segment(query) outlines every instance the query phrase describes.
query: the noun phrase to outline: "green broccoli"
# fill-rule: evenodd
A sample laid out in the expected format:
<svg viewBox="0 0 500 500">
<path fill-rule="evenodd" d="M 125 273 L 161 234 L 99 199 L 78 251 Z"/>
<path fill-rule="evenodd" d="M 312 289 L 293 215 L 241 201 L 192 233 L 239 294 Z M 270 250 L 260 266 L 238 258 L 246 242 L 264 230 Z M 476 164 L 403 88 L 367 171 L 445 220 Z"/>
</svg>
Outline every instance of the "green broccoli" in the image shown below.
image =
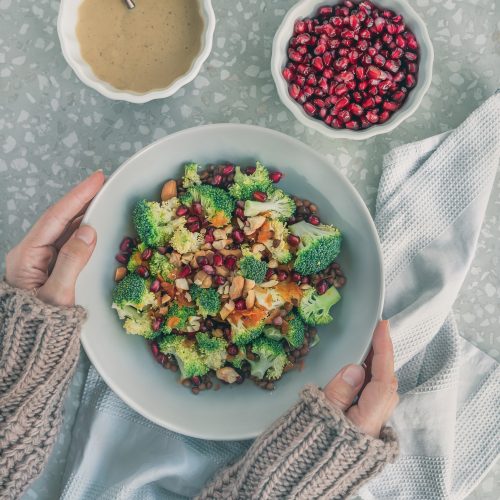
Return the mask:
<svg viewBox="0 0 500 500">
<path fill-rule="evenodd" d="M 272 380 L 279 379 L 281 376 L 288 361 L 287 356 L 281 343 L 275 340 L 269 339 L 265 337 L 260 337 L 252 343 L 252 352 L 258 356 L 258 360 L 253 361 L 249 360 L 251 367 L 251 375 L 261 379 L 266 378 Z"/>
<path fill-rule="evenodd" d="M 171 245 L 178 253 L 183 254 L 194 252 L 198 250 L 203 243 L 203 239 L 199 232 L 192 232 L 187 229 L 184 225 L 181 225 L 175 229 L 171 238 L 170 243 Z"/>
<path fill-rule="evenodd" d="M 249 320 L 244 317 L 233 316 L 232 313 L 227 319 L 231 326 L 231 336 L 233 343 L 240 347 L 251 342 L 261 334 L 265 325 L 266 314 L 261 314 Z"/>
<path fill-rule="evenodd" d="M 268 195 L 267 200 L 263 202 L 248 200 L 245 203 L 244 212 L 245 216 L 250 217 L 264 214 L 267 215 L 272 219 L 276 219 L 281 221 L 285 221 L 291 217 L 295 212 L 296 207 L 295 203 L 285 192 L 280 189 L 276 189 Z"/>
<path fill-rule="evenodd" d="M 339 229 L 333 226 L 321 224 L 317 226 L 302 221 L 288 227 L 290 232 L 300 238 L 300 242 L 298 248 L 294 265 L 294 269 L 300 274 L 305 275 L 309 275 L 317 273 L 327 268 L 334 260 L 340 252 L 341 242 L 342 237 Z"/>
<path fill-rule="evenodd" d="M 142 261 L 142 256 L 141 258 L 142 253 L 147 247 L 144 243 L 140 243 L 137 247 L 132 253 L 127 264 L 127 270 L 132 273 L 141 265 Z"/>
<path fill-rule="evenodd" d="M 178 206 L 178 198 L 174 198 L 161 203 L 142 200 L 138 202 L 133 212 L 133 220 L 138 236 L 147 246 L 152 247 L 164 246 L 171 236 L 173 232 L 173 228 L 171 222 Z"/>
<path fill-rule="evenodd" d="M 261 163 L 257 162 L 255 172 L 251 174 L 246 174 L 241 171 L 240 167 L 236 167 L 234 179 L 234 184 L 229 187 L 230 194 L 235 198 L 241 200 L 247 200 L 252 199 L 252 196 L 255 191 L 259 191 L 267 193 L 270 189 L 272 185 L 272 182 L 269 177 L 269 172 Z"/>
<path fill-rule="evenodd" d="M 181 372 L 181 379 L 183 380 L 197 376 L 200 377 L 206 374 L 209 370 L 209 368 L 204 361 L 202 355 L 197 351 L 195 342 L 187 340 L 185 337 L 178 335 L 166 335 L 159 343 L 159 348 L 162 353 L 175 356 Z"/>
<path fill-rule="evenodd" d="M 222 227 L 227 225 L 231 220 L 235 205 L 235 200 L 230 196 L 226 190 L 211 185 L 203 184 L 190 187 L 187 193 L 180 198 L 184 205 L 190 206 L 193 202 L 197 202 L 201 203 L 206 218 L 214 227 Z"/>
<path fill-rule="evenodd" d="M 137 335 L 141 336 L 149 340 L 153 339 L 159 336 L 162 332 L 156 332 L 152 330 L 152 326 L 151 319 L 147 313 L 142 313 L 130 305 L 126 305 L 120 308 L 117 304 L 113 304 L 112 307 L 117 310 L 118 315 L 120 319 L 125 320 L 123 327 L 128 334 Z"/>
<path fill-rule="evenodd" d="M 289 245 L 287 240 L 288 238 L 289 232 L 284 223 L 278 220 L 269 220 L 269 227 L 273 232 L 273 237 L 269 242 L 264 243 L 273 257 L 280 263 L 285 264 L 289 262 L 292 258 Z M 276 241 L 280 243 L 276 246 L 274 246 Z"/>
<path fill-rule="evenodd" d="M 193 284 L 189 291 L 192 298 L 196 303 L 200 315 L 205 318 L 208 316 L 216 316 L 221 308 L 220 294 L 213 288 L 207 288 L 209 289 L 202 288 L 197 285 Z"/>
<path fill-rule="evenodd" d="M 164 320 L 161 326 L 162 333 L 168 334 L 172 332 L 173 329 L 178 329 L 176 330 L 183 331 L 189 324 L 190 318 L 194 316 L 199 317 L 197 311 L 195 307 L 185 306 L 179 306 L 177 302 L 173 302 L 169 308 Z"/>
<path fill-rule="evenodd" d="M 333 318 L 329 313 L 330 308 L 338 302 L 342 298 L 336 288 L 332 286 L 325 293 L 321 295 L 313 288 L 306 290 L 300 302 L 298 310 L 301 317 L 306 324 L 313 325 L 323 325 L 331 322 Z"/>
<path fill-rule="evenodd" d="M 279 341 L 283 340 L 284 337 L 281 331 L 276 327 L 272 325 L 266 325 L 263 330 L 263 335 L 267 338 L 272 340 Z"/>
<path fill-rule="evenodd" d="M 115 305 L 120 308 L 123 308 L 128 305 L 140 310 L 141 310 L 148 306 L 156 305 L 156 297 L 149 289 L 148 282 L 136 274 L 132 273 L 125 276 L 121 281 L 117 283 L 113 291 L 112 298 Z"/>
<path fill-rule="evenodd" d="M 299 348 L 303 345 L 305 338 L 305 333 L 306 327 L 304 323 L 298 314 L 293 310 L 284 318 L 288 326 L 284 338 L 289 344 L 293 348 Z"/>
<path fill-rule="evenodd" d="M 182 182 L 183 187 L 187 189 L 192 186 L 201 184 L 201 180 L 198 173 L 199 165 L 195 163 L 189 163 L 184 165 L 184 174 Z"/>
<path fill-rule="evenodd" d="M 237 369 L 241 370 L 243 367 L 243 362 L 247 360 L 245 347 L 241 349 L 239 349 L 238 354 L 234 355 L 229 357 L 231 358 L 227 360 L 231 365 Z"/>
<path fill-rule="evenodd" d="M 262 283 L 265 279 L 268 267 L 266 262 L 261 260 L 258 256 L 254 254 L 249 250 L 245 248 L 242 248 L 243 255 L 238 263 L 242 276 L 248 279 L 250 279 L 258 283 Z"/>
<path fill-rule="evenodd" d="M 228 345 L 227 341 L 223 338 L 212 337 L 207 333 L 198 333 L 196 337 L 198 348 L 202 355 L 205 363 L 210 369 L 216 370 L 222 366 L 226 360 L 227 354 L 226 349 Z"/>
<path fill-rule="evenodd" d="M 154 252 L 149 262 L 149 268 L 151 276 L 156 277 L 161 276 L 162 279 L 166 281 L 173 282 L 173 272 L 175 271 L 175 267 L 170 261 L 169 257 L 161 254 L 158 252 Z"/>
</svg>

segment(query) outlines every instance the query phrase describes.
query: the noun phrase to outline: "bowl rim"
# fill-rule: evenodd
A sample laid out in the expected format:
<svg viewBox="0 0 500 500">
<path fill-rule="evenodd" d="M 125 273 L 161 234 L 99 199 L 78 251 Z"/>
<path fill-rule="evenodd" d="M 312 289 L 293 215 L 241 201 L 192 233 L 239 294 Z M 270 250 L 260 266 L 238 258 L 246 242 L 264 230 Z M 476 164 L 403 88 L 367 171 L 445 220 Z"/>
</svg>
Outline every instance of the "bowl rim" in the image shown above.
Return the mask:
<svg viewBox="0 0 500 500">
<path fill-rule="evenodd" d="M 71 55 L 64 29 L 65 10 L 69 1 L 75 0 L 61 0 L 57 20 L 57 31 L 63 57 L 78 77 L 84 84 L 98 92 L 109 99 L 140 104 L 154 100 L 168 97 L 174 94 L 181 88 L 196 78 L 200 71 L 203 64 L 207 59 L 211 52 L 213 44 L 213 38 L 215 30 L 216 19 L 211 0 L 199 0 L 200 4 L 200 9 L 205 25 L 202 38 L 202 47 L 199 53 L 193 61 L 189 70 L 175 80 L 166 88 L 149 91 L 141 94 L 123 90 L 113 89 L 109 83 L 105 82 L 93 74 L 93 70 L 89 67 L 95 78 L 90 78 L 83 69 L 82 64 L 74 59 Z M 79 4 L 77 8 L 85 0 L 78 0 Z"/>
<path fill-rule="evenodd" d="M 344 183 L 346 188 L 352 197 L 359 203 L 362 212 L 368 220 L 369 231 L 375 245 L 376 253 L 377 273 L 380 277 L 380 287 L 378 291 L 377 310 L 376 316 L 378 320 L 382 319 L 382 313 L 385 296 L 385 284 L 382 248 L 377 230 L 372 216 L 359 192 L 344 174 L 324 155 L 316 151 L 309 145 L 296 138 L 275 130 L 255 125 L 223 123 L 196 126 L 181 130 L 156 140 L 138 151 L 119 166 L 109 177 L 103 187 L 90 204 L 81 223 L 88 223 L 96 206 L 106 194 L 113 179 L 118 176 L 132 163 L 139 157 L 162 142 L 174 141 L 178 137 L 189 134 L 200 129 L 224 132 L 227 127 L 237 128 L 243 131 L 258 130 L 285 141 L 298 147 L 305 148 L 314 156 L 320 157 L 339 177 Z M 251 432 L 238 434 L 238 436 L 230 435 L 226 437 L 210 434 L 204 434 L 192 431 L 188 432 L 181 426 L 169 422 L 168 426 L 161 419 L 151 415 L 147 410 L 138 404 L 123 390 L 114 383 L 94 354 L 96 349 L 86 339 L 85 331 L 82 329 L 81 343 L 89 359 L 105 382 L 126 404 L 145 418 L 158 425 L 183 435 L 187 435 L 196 438 L 223 441 L 251 439 L 257 437 L 258 433 Z M 361 355 L 355 362 L 363 363 L 371 348 L 371 335 Z M 78 285 L 76 291 L 78 301 Z"/>
<path fill-rule="evenodd" d="M 434 56 L 434 49 L 425 23 L 407 0 L 398 0 L 410 13 L 412 22 L 418 25 L 422 35 L 417 36 L 420 46 L 424 46 L 429 55 L 419 63 L 419 79 L 416 86 L 412 89 L 413 103 L 405 109 L 400 109 L 385 123 L 362 130 L 334 129 L 327 126 L 321 121 L 310 117 L 305 112 L 288 94 L 288 85 L 281 73 L 287 53 L 281 53 L 278 46 L 282 38 L 287 37 L 288 40 L 292 34 L 294 21 L 300 17 L 296 12 L 306 4 L 312 4 L 312 10 L 322 4 L 329 3 L 324 0 L 299 0 L 287 12 L 276 32 L 273 40 L 271 62 L 271 72 L 281 101 L 294 116 L 299 121 L 306 126 L 315 130 L 330 138 L 339 139 L 364 140 L 393 130 L 414 113 L 420 105 L 423 98 L 430 86 L 432 79 Z"/>
</svg>

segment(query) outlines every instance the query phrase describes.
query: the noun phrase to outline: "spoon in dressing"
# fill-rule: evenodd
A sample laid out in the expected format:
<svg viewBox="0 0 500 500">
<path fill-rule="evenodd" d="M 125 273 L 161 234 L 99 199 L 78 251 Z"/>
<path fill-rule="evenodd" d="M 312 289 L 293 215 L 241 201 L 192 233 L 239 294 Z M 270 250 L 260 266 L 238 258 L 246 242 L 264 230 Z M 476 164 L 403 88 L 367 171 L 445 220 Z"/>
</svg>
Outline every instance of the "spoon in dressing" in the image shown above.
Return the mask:
<svg viewBox="0 0 500 500">
<path fill-rule="evenodd" d="M 134 4 L 133 0 L 125 0 L 125 2 L 128 8 L 131 9 L 135 8 L 135 2 Z"/>
</svg>

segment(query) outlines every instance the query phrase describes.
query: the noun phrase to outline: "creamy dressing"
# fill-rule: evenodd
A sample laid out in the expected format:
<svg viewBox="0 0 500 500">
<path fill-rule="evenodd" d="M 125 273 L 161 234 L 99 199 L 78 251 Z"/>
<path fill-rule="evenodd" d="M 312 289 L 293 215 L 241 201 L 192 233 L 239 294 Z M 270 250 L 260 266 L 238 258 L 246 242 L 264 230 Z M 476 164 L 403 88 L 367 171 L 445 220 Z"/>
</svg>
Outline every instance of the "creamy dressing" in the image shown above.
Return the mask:
<svg viewBox="0 0 500 500">
<path fill-rule="evenodd" d="M 79 20 L 77 26 L 77 36 L 80 43 L 82 56 L 91 67 L 97 77 L 107 82 L 117 89 L 143 93 L 156 89 L 163 89 L 189 70 L 193 61 L 200 52 L 203 23 L 198 0 L 135 0 L 135 9 L 128 9 L 124 0 L 84 0 L 79 10 Z"/>
</svg>

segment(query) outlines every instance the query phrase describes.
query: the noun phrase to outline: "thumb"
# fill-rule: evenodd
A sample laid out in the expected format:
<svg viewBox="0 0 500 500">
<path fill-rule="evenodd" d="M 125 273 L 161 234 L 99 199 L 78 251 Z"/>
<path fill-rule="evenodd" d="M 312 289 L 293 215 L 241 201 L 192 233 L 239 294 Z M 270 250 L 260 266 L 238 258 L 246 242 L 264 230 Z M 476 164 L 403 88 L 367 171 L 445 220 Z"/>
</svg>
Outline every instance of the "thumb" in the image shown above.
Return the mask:
<svg viewBox="0 0 500 500">
<path fill-rule="evenodd" d="M 343 411 L 347 410 L 352 404 L 355 398 L 362 386 L 365 378 L 365 372 L 362 366 L 354 364 L 350 364 L 345 367 L 328 383 L 324 389 L 324 392 L 327 398 L 338 408 Z"/>
<path fill-rule="evenodd" d="M 80 273 L 87 263 L 91 256 L 96 244 L 97 236 L 95 231 L 91 226 L 83 225 L 77 229 L 66 243 L 62 246 L 51 274 L 44 285 L 39 290 L 38 295 L 42 300 L 55 305 L 74 305 L 75 295 L 75 287 L 76 281 Z"/>
</svg>

